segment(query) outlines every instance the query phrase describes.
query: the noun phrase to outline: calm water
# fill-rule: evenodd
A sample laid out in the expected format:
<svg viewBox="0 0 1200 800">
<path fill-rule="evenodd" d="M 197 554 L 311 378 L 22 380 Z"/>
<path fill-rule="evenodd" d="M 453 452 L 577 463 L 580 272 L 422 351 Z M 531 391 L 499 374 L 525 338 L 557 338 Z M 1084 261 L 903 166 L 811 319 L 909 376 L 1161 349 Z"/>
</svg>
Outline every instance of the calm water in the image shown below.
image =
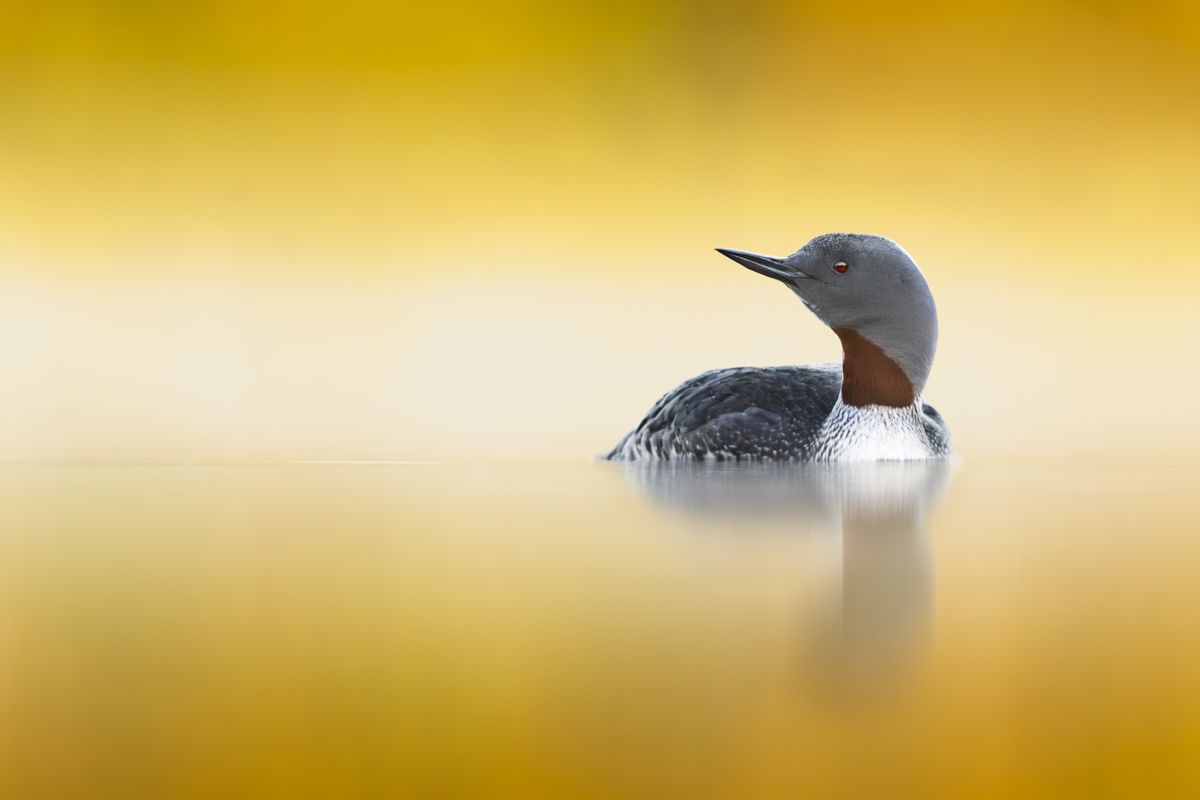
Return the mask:
<svg viewBox="0 0 1200 800">
<path fill-rule="evenodd" d="M 0 540 L 0 792 L 4 797 L 514 797 L 1004 797 L 1193 796 L 1200 791 L 1200 492 L 1200 464 L 969 461 L 950 466 L 880 465 L 838 469 L 632 468 L 603 463 L 544 465 L 279 465 L 188 467 L 6 466 L 0 472 L 5 521 Z"/>
</svg>

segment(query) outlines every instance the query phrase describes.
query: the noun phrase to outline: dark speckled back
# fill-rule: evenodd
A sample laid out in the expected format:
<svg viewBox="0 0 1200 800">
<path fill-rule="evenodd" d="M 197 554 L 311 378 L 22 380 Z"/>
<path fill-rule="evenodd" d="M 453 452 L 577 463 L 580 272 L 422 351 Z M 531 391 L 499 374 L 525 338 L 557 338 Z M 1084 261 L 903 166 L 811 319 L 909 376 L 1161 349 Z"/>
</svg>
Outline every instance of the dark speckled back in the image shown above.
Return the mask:
<svg viewBox="0 0 1200 800">
<path fill-rule="evenodd" d="M 652 408 L 638 427 L 623 439 L 606 458 L 617 460 L 629 460 L 644 456 L 702 458 L 710 455 L 719 460 L 742 457 L 769 460 L 806 459 L 812 442 L 836 402 L 841 382 L 840 365 L 822 366 L 789 366 L 766 368 L 728 368 L 707 372 L 690 380 L 663 396 Z"/>
</svg>

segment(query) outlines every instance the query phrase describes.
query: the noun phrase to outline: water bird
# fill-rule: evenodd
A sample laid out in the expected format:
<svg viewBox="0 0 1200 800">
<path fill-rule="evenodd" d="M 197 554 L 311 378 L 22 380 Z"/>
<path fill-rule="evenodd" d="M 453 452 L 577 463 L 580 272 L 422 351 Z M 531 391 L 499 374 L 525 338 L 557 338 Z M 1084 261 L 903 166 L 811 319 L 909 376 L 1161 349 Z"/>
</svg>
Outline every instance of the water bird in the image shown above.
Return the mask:
<svg viewBox="0 0 1200 800">
<path fill-rule="evenodd" d="M 777 257 L 719 247 L 716 251 L 750 270 L 782 282 L 841 339 L 843 363 L 796 366 L 726 368 L 708 371 L 683 383 L 659 399 L 635 428 L 606 457 L 610 460 L 823 461 L 924 460 L 946 458 L 952 451 L 951 435 L 941 415 L 921 398 L 935 354 L 938 330 L 936 308 L 926 280 L 910 254 L 888 238 L 870 234 L 832 233 L 815 237 L 789 257 Z"/>
</svg>

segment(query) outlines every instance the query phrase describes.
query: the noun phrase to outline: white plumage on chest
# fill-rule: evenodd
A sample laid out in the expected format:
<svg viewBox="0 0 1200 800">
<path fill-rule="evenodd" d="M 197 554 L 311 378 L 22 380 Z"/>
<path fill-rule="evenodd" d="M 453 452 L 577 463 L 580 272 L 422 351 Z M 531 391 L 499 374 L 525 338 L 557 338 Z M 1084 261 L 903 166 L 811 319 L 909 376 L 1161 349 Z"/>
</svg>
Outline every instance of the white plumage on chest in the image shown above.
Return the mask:
<svg viewBox="0 0 1200 800">
<path fill-rule="evenodd" d="M 864 407 L 846 405 L 840 398 L 825 421 L 817 438 L 813 460 L 828 461 L 886 461 L 923 460 L 937 457 L 924 428 L 921 412 L 922 403 L 919 397 L 913 405 L 900 408 L 873 405 Z"/>
</svg>

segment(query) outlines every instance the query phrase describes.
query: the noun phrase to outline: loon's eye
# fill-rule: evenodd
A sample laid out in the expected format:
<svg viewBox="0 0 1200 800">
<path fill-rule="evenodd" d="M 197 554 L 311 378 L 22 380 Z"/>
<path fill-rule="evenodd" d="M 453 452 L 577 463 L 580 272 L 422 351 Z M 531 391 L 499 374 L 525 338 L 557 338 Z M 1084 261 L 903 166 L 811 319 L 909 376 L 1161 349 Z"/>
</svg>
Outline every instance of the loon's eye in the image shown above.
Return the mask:
<svg viewBox="0 0 1200 800">
<path fill-rule="evenodd" d="M 834 270 L 839 273 L 846 273 L 849 268 L 849 264 L 844 261 L 837 261 L 833 266 Z"/>
</svg>

